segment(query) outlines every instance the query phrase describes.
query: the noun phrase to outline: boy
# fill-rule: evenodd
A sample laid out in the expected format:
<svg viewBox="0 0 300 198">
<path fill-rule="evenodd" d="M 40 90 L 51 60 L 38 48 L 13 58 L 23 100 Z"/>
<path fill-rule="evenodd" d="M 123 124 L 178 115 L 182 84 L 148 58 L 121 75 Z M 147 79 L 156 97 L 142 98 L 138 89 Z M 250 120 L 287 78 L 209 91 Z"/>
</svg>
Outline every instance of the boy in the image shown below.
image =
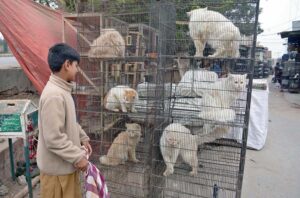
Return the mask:
<svg viewBox="0 0 300 198">
<path fill-rule="evenodd" d="M 75 80 L 76 73 L 78 72 L 77 67 L 80 61 L 80 57 L 76 50 L 65 44 L 61 43 L 55 45 L 49 49 L 48 62 L 52 73 L 41 95 L 39 105 L 39 137 L 37 153 L 37 163 L 40 170 L 41 194 L 42 198 L 81 198 L 81 190 L 78 170 L 85 171 L 88 165 L 88 162 L 85 156 L 85 152 L 80 148 L 82 144 L 88 151 L 90 155 L 92 151 L 89 141 L 89 138 L 76 121 L 75 107 L 71 92 L 73 86 L 71 82 Z"/>
</svg>

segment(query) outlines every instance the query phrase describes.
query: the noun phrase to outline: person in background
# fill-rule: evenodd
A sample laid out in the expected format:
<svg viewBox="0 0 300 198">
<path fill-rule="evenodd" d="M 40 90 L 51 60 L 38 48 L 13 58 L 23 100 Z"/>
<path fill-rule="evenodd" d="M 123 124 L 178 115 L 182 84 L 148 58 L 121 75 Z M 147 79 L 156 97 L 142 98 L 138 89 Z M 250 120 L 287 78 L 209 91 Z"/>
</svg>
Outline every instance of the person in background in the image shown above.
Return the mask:
<svg viewBox="0 0 300 198">
<path fill-rule="evenodd" d="M 212 66 L 210 67 L 210 71 L 213 71 L 217 73 L 218 77 L 220 77 L 222 72 L 222 70 L 219 64 L 215 62 L 214 62 Z"/>
</svg>

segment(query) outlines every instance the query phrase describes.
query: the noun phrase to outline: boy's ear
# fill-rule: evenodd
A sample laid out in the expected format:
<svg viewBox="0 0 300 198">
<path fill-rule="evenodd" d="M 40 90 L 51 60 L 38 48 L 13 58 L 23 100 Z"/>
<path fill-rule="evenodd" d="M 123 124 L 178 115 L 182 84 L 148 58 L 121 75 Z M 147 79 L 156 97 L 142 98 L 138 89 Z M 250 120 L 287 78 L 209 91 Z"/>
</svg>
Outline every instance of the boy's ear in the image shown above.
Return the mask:
<svg viewBox="0 0 300 198">
<path fill-rule="evenodd" d="M 65 60 L 64 64 L 63 65 L 67 71 L 69 68 L 70 68 L 72 64 L 70 60 Z"/>
<path fill-rule="evenodd" d="M 65 60 L 65 61 L 62 66 L 62 70 L 63 69 L 67 70 L 69 65 L 69 60 Z"/>
</svg>

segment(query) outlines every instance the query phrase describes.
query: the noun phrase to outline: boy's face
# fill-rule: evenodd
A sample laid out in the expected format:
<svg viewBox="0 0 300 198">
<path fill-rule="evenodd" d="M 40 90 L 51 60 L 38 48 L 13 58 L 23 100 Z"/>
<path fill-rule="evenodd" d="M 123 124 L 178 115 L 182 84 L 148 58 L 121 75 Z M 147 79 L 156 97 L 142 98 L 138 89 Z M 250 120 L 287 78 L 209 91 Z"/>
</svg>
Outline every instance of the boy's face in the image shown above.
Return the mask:
<svg viewBox="0 0 300 198">
<path fill-rule="evenodd" d="M 76 61 L 70 62 L 72 61 L 67 60 L 65 63 L 65 67 L 66 71 L 67 79 L 68 82 L 73 81 L 75 81 L 75 78 L 78 71 L 78 62 Z"/>
</svg>

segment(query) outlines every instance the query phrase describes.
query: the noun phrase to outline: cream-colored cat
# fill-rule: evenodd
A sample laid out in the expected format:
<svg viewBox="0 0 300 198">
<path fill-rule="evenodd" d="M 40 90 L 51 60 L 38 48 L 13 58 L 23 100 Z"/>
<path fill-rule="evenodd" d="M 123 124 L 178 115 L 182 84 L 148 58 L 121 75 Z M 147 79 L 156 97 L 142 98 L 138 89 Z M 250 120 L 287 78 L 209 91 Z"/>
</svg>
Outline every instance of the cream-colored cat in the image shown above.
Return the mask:
<svg viewBox="0 0 300 198">
<path fill-rule="evenodd" d="M 136 147 L 140 139 L 141 135 L 141 126 L 138 124 L 134 123 L 128 124 L 127 122 L 126 126 L 127 130 L 123 132 L 120 133 L 114 140 L 111 146 L 108 151 L 107 155 L 101 156 L 99 159 L 101 164 L 115 166 L 121 164 L 125 164 L 125 162 L 129 160 L 135 162 L 135 163 L 139 162 L 136 157 Z"/>
<path fill-rule="evenodd" d="M 122 36 L 117 30 L 113 29 L 102 29 L 98 38 L 93 41 L 90 51 L 88 52 L 88 56 L 94 58 L 117 57 L 124 57 L 125 55 L 125 42 Z"/>
<path fill-rule="evenodd" d="M 198 147 L 198 139 L 196 135 L 192 135 L 189 129 L 180 124 L 176 123 L 172 123 L 165 128 L 161 137 L 160 142 L 160 149 L 165 163 L 167 167 L 163 174 L 165 176 L 167 176 L 174 173 L 174 166 L 176 162 L 179 155 L 181 156 L 184 162 L 188 164 L 192 167 L 192 171 L 189 174 L 194 177 L 197 173 L 198 165 L 197 151 Z"/>
<path fill-rule="evenodd" d="M 133 89 L 127 86 L 117 86 L 115 87 L 110 89 L 108 93 L 106 95 L 104 99 L 104 105 L 105 109 L 113 111 L 118 112 L 121 110 L 123 112 L 127 112 L 128 110 L 132 112 L 137 112 L 135 108 L 135 105 L 139 97 L 138 98 L 138 93 Z"/>
</svg>

